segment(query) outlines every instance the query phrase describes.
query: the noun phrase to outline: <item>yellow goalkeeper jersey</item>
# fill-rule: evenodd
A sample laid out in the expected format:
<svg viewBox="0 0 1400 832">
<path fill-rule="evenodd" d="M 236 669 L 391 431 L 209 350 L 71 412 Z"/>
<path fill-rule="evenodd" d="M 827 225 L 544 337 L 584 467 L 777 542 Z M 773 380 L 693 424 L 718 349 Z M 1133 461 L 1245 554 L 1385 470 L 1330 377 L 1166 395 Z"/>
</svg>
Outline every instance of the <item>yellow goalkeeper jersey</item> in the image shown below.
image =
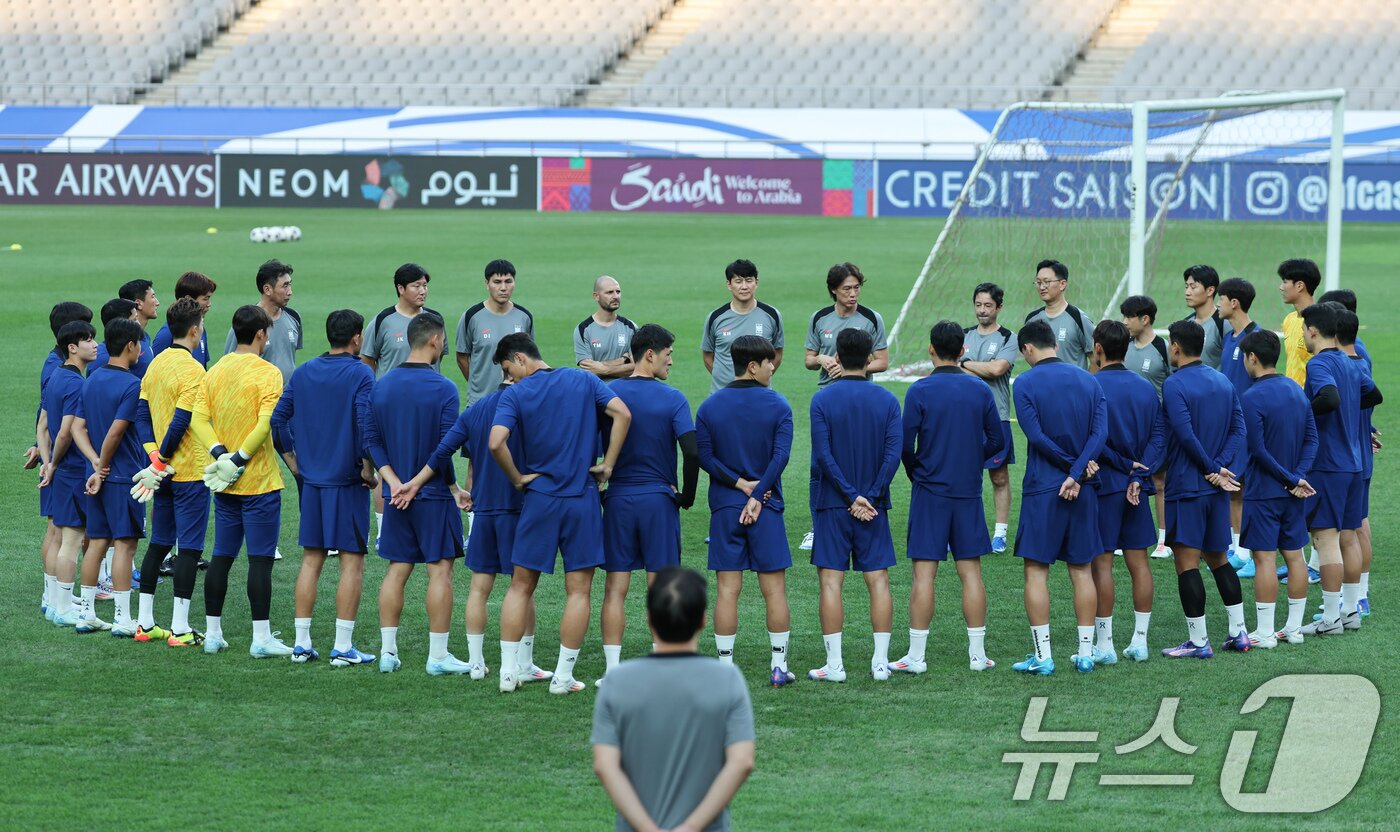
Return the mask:
<svg viewBox="0 0 1400 832">
<path fill-rule="evenodd" d="M 1296 311 L 1288 313 L 1283 321 L 1282 330 L 1284 335 L 1282 349 L 1286 361 L 1285 374 L 1301 387 L 1305 386 L 1306 378 L 1306 366 L 1311 356 L 1307 349 L 1303 336 L 1304 326 L 1300 314 Z"/>
<path fill-rule="evenodd" d="M 269 420 L 284 390 L 281 370 L 258 356 L 246 353 L 230 353 L 221 358 L 205 375 L 203 405 L 221 444 L 231 452 L 237 452 L 261 420 Z M 270 433 L 257 448 L 244 448 L 253 454 L 242 475 L 224 493 L 232 495 L 252 495 L 272 492 L 284 488 Z"/>
<path fill-rule="evenodd" d="M 204 392 L 205 368 L 191 355 L 190 351 L 177 345 L 162 351 L 149 365 L 141 383 L 140 398 L 148 403 L 157 448 L 161 447 L 177 409 L 183 409 L 193 414 L 202 407 Z M 178 482 L 199 481 L 210 460 L 206 448 L 197 440 L 193 430 L 188 429 L 169 462 L 175 468 L 173 479 Z"/>
</svg>

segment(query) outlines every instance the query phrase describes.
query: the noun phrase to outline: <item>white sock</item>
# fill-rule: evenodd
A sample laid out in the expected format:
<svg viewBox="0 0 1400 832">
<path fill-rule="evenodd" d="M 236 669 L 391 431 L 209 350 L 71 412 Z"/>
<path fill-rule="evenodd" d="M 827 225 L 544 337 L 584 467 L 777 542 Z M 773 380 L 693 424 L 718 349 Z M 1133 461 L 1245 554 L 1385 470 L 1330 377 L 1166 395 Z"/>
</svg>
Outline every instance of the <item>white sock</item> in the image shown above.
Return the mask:
<svg viewBox="0 0 1400 832">
<path fill-rule="evenodd" d="M 378 548 L 382 538 L 383 522 L 384 512 L 375 512 L 376 524 L 376 548 Z"/>
<path fill-rule="evenodd" d="M 1008 523 L 996 523 L 993 537 L 1006 537 L 1008 533 Z"/>
<path fill-rule="evenodd" d="M 311 631 L 312 618 L 294 618 L 295 638 L 295 646 L 310 650 L 312 646 Z"/>
<path fill-rule="evenodd" d="M 501 673 L 504 675 L 510 672 L 519 673 L 518 663 L 520 648 L 520 642 L 509 642 L 502 640 L 500 642 L 501 664 Z"/>
<path fill-rule="evenodd" d="M 355 625 L 355 620 L 345 620 L 336 618 L 335 622 L 336 636 L 333 650 L 340 652 L 344 652 L 350 650 L 353 646 L 353 636 Z"/>
<path fill-rule="evenodd" d="M 1077 626 L 1078 637 L 1077 656 L 1086 657 L 1092 656 L 1092 649 L 1095 630 L 1095 626 L 1090 625 L 1088 626 Z"/>
<path fill-rule="evenodd" d="M 1361 593 L 1360 597 L 1363 599 L 1369 599 L 1369 571 L 1361 572 L 1360 581 L 1360 589 Z"/>
<path fill-rule="evenodd" d="M 221 616 L 210 616 L 206 615 L 206 638 L 222 638 Z"/>
<path fill-rule="evenodd" d="M 81 586 L 81 599 L 82 613 L 84 617 L 95 617 L 95 602 L 97 590 L 97 586 Z"/>
<path fill-rule="evenodd" d="M 1344 583 L 1342 585 L 1342 591 L 1343 603 L 1342 610 L 1343 614 L 1349 614 L 1357 611 L 1358 602 L 1362 596 L 1359 583 Z"/>
<path fill-rule="evenodd" d="M 1136 611 L 1135 609 L 1134 615 L 1135 619 L 1134 632 L 1129 646 L 1138 646 L 1145 647 L 1147 643 L 1148 630 L 1152 613 L 1150 611 L 1146 612 Z"/>
<path fill-rule="evenodd" d="M 1205 616 L 1195 618 L 1187 618 L 1188 633 L 1189 641 L 1196 646 L 1204 646 L 1208 641 L 1208 636 Z"/>
<path fill-rule="evenodd" d="M 448 657 L 448 643 L 449 633 L 445 632 L 429 632 L 429 660 L 440 660 Z"/>
<path fill-rule="evenodd" d="M 111 561 L 114 553 L 114 549 L 109 547 L 103 557 L 99 571 L 99 582 L 111 582 Z"/>
<path fill-rule="evenodd" d="M 1302 627 L 1303 619 L 1306 610 L 1307 598 L 1298 598 L 1300 599 L 1288 598 L 1288 610 L 1285 628 L 1291 631 L 1295 631 Z"/>
<path fill-rule="evenodd" d="M 1322 610 L 1323 620 L 1329 624 L 1338 620 L 1341 612 L 1342 598 L 1342 592 L 1334 592 L 1322 591 L 1322 597 L 1323 603 Z"/>
<path fill-rule="evenodd" d="M 398 627 L 381 627 L 381 652 L 396 655 L 398 651 L 397 642 L 397 637 Z"/>
<path fill-rule="evenodd" d="M 774 632 L 769 632 L 771 651 L 770 667 L 787 671 L 787 649 L 790 631 Z"/>
<path fill-rule="evenodd" d="M 734 647 L 737 634 L 729 635 L 723 635 L 715 634 L 716 649 L 718 658 L 723 662 L 732 664 L 734 656 Z"/>
<path fill-rule="evenodd" d="M 1165 546 L 1165 540 L 1166 532 L 1165 528 L 1159 528 L 1158 546 Z"/>
<path fill-rule="evenodd" d="M 523 635 L 519 643 L 519 650 L 517 656 L 519 668 L 523 671 L 528 671 L 534 666 L 533 657 L 533 651 L 535 640 L 535 635 L 532 633 Z"/>
<path fill-rule="evenodd" d="M 138 625 L 143 629 L 148 630 L 152 629 L 155 625 L 153 614 L 154 594 L 142 593 L 138 593 Z"/>
<path fill-rule="evenodd" d="M 1247 562 L 1252 561 L 1253 551 L 1236 545 L 1235 551 L 1237 559 Z"/>
<path fill-rule="evenodd" d="M 484 656 L 484 633 L 474 634 L 468 632 L 467 637 L 469 652 L 469 663 L 473 665 L 484 665 L 485 661 Z"/>
<path fill-rule="evenodd" d="M 44 587 L 43 602 L 45 607 L 51 608 L 56 606 L 55 592 L 56 578 L 46 573 L 44 575 Z"/>
<path fill-rule="evenodd" d="M 1227 618 L 1228 623 L 1227 632 L 1228 636 L 1233 637 L 1247 630 L 1245 619 L 1244 606 L 1242 602 L 1238 604 L 1226 606 Z"/>
<path fill-rule="evenodd" d="M 266 620 L 260 621 L 252 621 L 253 635 L 254 642 L 262 642 L 270 640 L 272 637 L 270 626 L 270 621 Z"/>
<path fill-rule="evenodd" d="M 971 661 L 985 660 L 985 644 L 986 626 L 980 627 L 968 627 L 967 631 L 969 643 L 968 654 Z"/>
<path fill-rule="evenodd" d="M 131 593 L 128 589 L 127 591 L 114 591 L 114 623 L 117 625 L 128 625 L 131 619 L 130 610 L 130 597 Z"/>
<path fill-rule="evenodd" d="M 872 667 L 876 665 L 888 665 L 889 661 L 888 655 L 891 632 L 873 632 L 874 652 L 872 658 Z"/>
<path fill-rule="evenodd" d="M 920 630 L 911 628 L 909 631 L 910 639 L 910 644 L 908 656 L 912 661 L 925 661 L 926 645 L 929 633 L 927 629 Z"/>
<path fill-rule="evenodd" d="M 1275 632 L 1275 618 L 1276 602 L 1256 602 L 1256 619 L 1257 623 L 1256 632 L 1262 635 L 1267 635 Z"/>
<path fill-rule="evenodd" d="M 602 647 L 605 660 L 605 673 L 612 670 L 620 661 L 620 657 L 622 648 L 620 644 L 613 645 L 605 644 Z"/>
<path fill-rule="evenodd" d="M 1115 650 L 1113 639 L 1113 616 L 1095 618 L 1095 630 L 1096 640 L 1095 645 L 1101 652 L 1111 652 Z"/>
<path fill-rule="evenodd" d="M 1051 654 L 1050 627 L 1048 623 L 1045 625 L 1032 625 L 1030 629 L 1032 634 L 1034 654 L 1037 659 L 1043 661 L 1050 658 Z"/>
<path fill-rule="evenodd" d="M 843 669 L 842 646 L 842 631 L 831 634 L 823 634 L 823 642 L 826 658 L 826 667 L 833 670 Z"/>
<path fill-rule="evenodd" d="M 1320 558 L 1315 547 L 1311 547 L 1309 557 L 1307 564 L 1308 568 L 1314 571 L 1320 571 Z"/>
<path fill-rule="evenodd" d="M 65 613 L 72 609 L 73 602 L 73 596 L 72 592 L 73 586 L 73 582 L 60 582 L 55 577 L 55 591 L 56 595 L 55 604 L 56 609 L 59 614 Z"/>
<path fill-rule="evenodd" d="M 177 597 L 173 599 L 172 626 L 172 633 L 181 634 L 192 631 L 189 622 L 189 611 L 191 603 L 191 599 L 184 599 Z"/>
<path fill-rule="evenodd" d="M 1232 531 L 1232 539 L 1231 548 L 1235 551 L 1237 558 L 1240 550 L 1240 533 Z"/>
<path fill-rule="evenodd" d="M 571 649 L 561 645 L 554 675 L 554 680 L 569 680 L 574 678 L 574 671 L 579 651 L 578 649 Z"/>
</svg>

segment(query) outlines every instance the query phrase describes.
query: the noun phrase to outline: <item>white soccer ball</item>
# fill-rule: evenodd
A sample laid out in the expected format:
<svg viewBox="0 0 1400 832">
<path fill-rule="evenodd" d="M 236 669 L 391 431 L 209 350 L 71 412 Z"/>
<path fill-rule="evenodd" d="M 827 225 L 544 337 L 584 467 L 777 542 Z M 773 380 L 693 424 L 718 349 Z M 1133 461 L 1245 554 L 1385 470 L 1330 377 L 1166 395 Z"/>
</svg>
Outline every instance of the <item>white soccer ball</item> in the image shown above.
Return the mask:
<svg viewBox="0 0 1400 832">
<path fill-rule="evenodd" d="M 289 229 L 290 235 L 289 239 L 293 241 L 299 241 L 302 236 L 302 232 L 300 228 L 296 226 L 291 226 Z"/>
<path fill-rule="evenodd" d="M 268 229 L 263 227 L 254 227 L 250 233 L 250 241 L 256 243 L 263 243 L 269 241 L 268 233 Z"/>
<path fill-rule="evenodd" d="M 281 242 L 287 239 L 285 228 L 278 226 L 270 227 L 270 237 L 273 242 Z"/>
</svg>

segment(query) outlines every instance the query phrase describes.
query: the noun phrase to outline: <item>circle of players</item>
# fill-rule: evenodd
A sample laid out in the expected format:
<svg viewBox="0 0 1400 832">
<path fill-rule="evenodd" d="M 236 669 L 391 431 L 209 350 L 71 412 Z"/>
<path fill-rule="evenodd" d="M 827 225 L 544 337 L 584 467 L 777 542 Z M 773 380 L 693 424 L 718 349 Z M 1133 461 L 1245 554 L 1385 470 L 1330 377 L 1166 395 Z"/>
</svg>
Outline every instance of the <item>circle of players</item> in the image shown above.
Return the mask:
<svg viewBox="0 0 1400 832">
<path fill-rule="evenodd" d="M 373 508 L 378 555 L 389 563 L 379 594 L 381 672 L 399 669 L 397 634 L 407 580 L 417 564 L 428 570 L 429 674 L 486 677 L 487 602 L 497 575 L 511 576 L 500 616 L 500 690 L 546 679 L 553 694 L 584 690 L 572 671 L 588 628 L 594 570 L 606 570 L 601 629 L 607 668 L 619 662 L 631 574 L 680 563 L 680 510 L 692 507 L 700 468 L 709 473 L 709 566 L 718 581 L 712 628 L 719 659 L 733 662 L 743 573 L 755 571 L 766 610 L 772 685 L 790 684 L 785 572 L 793 564 L 782 510 L 794 423 L 788 402 L 769 387 L 785 352 L 782 314 L 757 298 L 758 268 L 740 259 L 724 270 L 731 299 L 707 316 L 701 352 L 713 386 L 693 419 L 686 397 L 668 384 L 675 336 L 657 324 L 638 326 L 620 314 L 621 284 L 607 275 L 594 282 L 596 309 L 573 333 L 577 368 L 551 368 L 540 358 L 529 311 L 513 301 L 516 267 L 501 259 L 484 268 L 486 299 L 460 316 L 455 359 L 469 386 L 466 409 L 439 366 L 449 347 L 444 317 L 426 306 L 430 274 L 407 263 L 392 278 L 398 300 L 370 321 L 348 309 L 327 316 L 328 353 L 296 366 L 303 324 L 290 305 L 292 267 L 271 259 L 256 274 L 259 302 L 235 310 L 223 357 L 209 369 L 205 320 L 217 284 L 198 272 L 182 274 L 155 339 L 144 332 L 160 306 L 150 281 L 131 281 L 103 308 L 100 345 L 87 306 L 63 301 L 49 316 L 57 344 L 44 363 L 36 439 L 27 464 L 40 467 L 46 618 L 60 626 L 217 653 L 228 648 L 222 618 L 231 563 L 246 548 L 253 657 L 317 661 L 310 621 L 326 557 L 340 558 L 332 667 L 375 663 L 352 642 Z M 1078 628 L 1073 664 L 1080 673 L 1115 662 L 1113 556 L 1123 555 L 1131 578 L 1135 627 L 1123 657 L 1145 662 L 1153 589 L 1150 556 L 1173 557 L 1189 638 L 1163 656 L 1212 658 L 1200 561 L 1205 560 L 1227 613 L 1226 650 L 1243 651 L 1358 629 L 1369 610 L 1368 488 L 1377 441 L 1370 410 L 1381 402 L 1358 331 L 1355 293 L 1341 289 L 1313 299 L 1322 278 L 1312 260 L 1280 264 L 1284 340 L 1249 319 L 1254 286 L 1201 265 L 1183 272 L 1188 315 L 1157 336 L 1152 298 L 1126 298 L 1121 321 L 1093 322 L 1068 301 L 1069 268 L 1051 259 L 1035 265 L 1034 285 L 1043 302 L 1015 333 L 1000 323 L 1004 289 L 986 282 L 972 292 L 975 327 L 939 320 L 928 333 L 932 370 L 898 398 L 868 379 L 889 365 L 883 317 L 858 302 L 866 278 L 853 263 L 833 265 L 826 280 L 832 303 L 810 316 L 803 364 L 819 378 L 810 413 L 810 530 L 803 542 L 820 574 L 820 620 L 827 660 L 809 679 L 842 682 L 843 575 L 860 570 L 871 595 L 872 678 L 924 673 L 938 563 L 952 557 L 961 584 L 970 670 L 985 671 L 986 598 L 978 558 L 1007 549 L 1013 411 L 1028 444 L 1014 552 L 1024 560 L 1026 607 L 1034 649 L 1015 671 L 1052 674 L 1048 570 L 1058 560 L 1068 567 Z M 284 479 L 280 457 L 300 494 L 301 566 L 295 590 L 295 645 L 280 641 L 268 621 Z M 901 467 L 911 483 L 906 553 L 913 565 L 908 653 L 890 662 L 891 483 Z M 534 664 L 535 587 L 561 554 L 566 577 L 558 663 L 552 674 Z M 448 652 L 455 560 L 465 555 L 472 575 L 464 622 L 471 656 L 463 662 Z M 173 575 L 171 626 L 155 623 L 155 594 L 163 572 Z M 204 566 L 205 631 L 190 626 L 190 607 L 196 576 Z M 1255 577 L 1257 627 L 1247 631 L 1240 577 Z M 996 524 L 989 536 L 981 494 L 984 469 L 993 483 Z M 138 570 L 132 570 L 148 502 L 154 503 L 147 548 Z M 1322 583 L 1322 612 L 1303 622 L 1309 582 Z M 97 618 L 99 590 L 116 601 L 113 623 Z M 1279 583 L 1287 583 L 1287 623 L 1274 620 Z M 215 528 L 211 560 L 202 560 L 212 495 Z M 453 455 L 469 459 L 465 482 L 455 482 Z M 138 615 L 130 615 L 131 583 L 139 585 Z M 82 549 L 80 596 L 72 594 Z M 1302 560 L 1311 535 L 1315 564 Z"/>
</svg>

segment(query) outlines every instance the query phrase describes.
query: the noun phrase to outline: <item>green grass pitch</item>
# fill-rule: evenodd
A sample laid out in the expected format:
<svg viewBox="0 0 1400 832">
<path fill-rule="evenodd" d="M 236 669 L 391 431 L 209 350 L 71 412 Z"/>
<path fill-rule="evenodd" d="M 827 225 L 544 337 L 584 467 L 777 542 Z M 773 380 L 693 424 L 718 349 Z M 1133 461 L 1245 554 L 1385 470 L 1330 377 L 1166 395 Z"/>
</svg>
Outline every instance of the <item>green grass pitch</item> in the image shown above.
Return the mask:
<svg viewBox="0 0 1400 832">
<path fill-rule="evenodd" d="M 405 261 L 421 262 L 433 275 L 429 303 L 452 321 L 483 296 L 480 268 L 493 257 L 509 257 L 520 269 L 516 299 L 532 310 L 546 361 L 572 365 L 571 330 L 592 308 L 590 281 L 603 272 L 620 278 L 625 315 L 678 333 L 674 382 L 698 405 L 708 386 L 698 348 L 703 317 L 727 299 L 721 268 L 738 256 L 761 267 L 760 297 L 785 313 L 788 350 L 775 383 L 797 413 L 796 443 L 786 478 L 792 544 L 807 530 L 808 404 L 816 376 L 801 367 L 803 332 L 809 313 L 828 302 L 822 279 L 830 263 L 851 259 L 870 277 L 862 300 L 892 322 L 938 228 L 934 223 L 898 220 L 253 210 L 2 208 L 0 247 L 20 241 L 22 252 L 0 251 L 0 332 L 7 396 L 0 438 L 10 472 L 0 480 L 0 596 L 7 639 L 0 665 L 0 695 L 7 704 L 0 735 L 2 827 L 29 829 L 100 825 L 118 818 L 139 828 L 278 829 L 602 829 L 613 813 L 591 770 L 589 735 L 594 692 L 557 699 L 537 685 L 505 698 L 488 682 L 423 675 L 427 644 L 421 573 L 410 585 L 401 636 L 404 669 L 395 675 L 253 660 L 244 652 L 250 632 L 242 566 L 236 567 L 225 618 L 232 649 L 218 658 L 58 630 L 41 621 L 35 477 L 18 465 L 32 434 L 38 364 L 51 341 L 46 311 L 58 299 L 80 299 L 96 310 L 127 278 L 152 277 L 165 304 L 181 271 L 203 270 L 221 283 L 208 324 L 216 352 L 235 306 L 254 300 L 253 274 L 260 261 L 275 256 L 295 265 L 294 303 L 307 325 L 305 359 L 324 349 L 324 315 L 347 305 L 368 316 L 393 302 L 392 270 Z M 847 582 L 846 684 L 768 688 L 762 603 L 752 580 L 742 599 L 737 659 L 751 684 L 758 734 L 757 770 L 732 805 L 735 824 L 744 829 L 1118 828 L 1185 827 L 1390 828 L 1400 731 L 1384 712 L 1360 782 L 1347 800 L 1319 815 L 1274 817 L 1237 813 L 1222 799 L 1218 777 L 1233 730 L 1260 732 L 1245 790 L 1264 791 L 1289 703 L 1241 717 L 1240 706 L 1258 684 L 1289 673 L 1361 673 L 1392 698 L 1400 684 L 1394 660 L 1400 592 L 1390 560 L 1400 541 L 1400 513 L 1387 498 L 1400 481 L 1389 449 L 1377 459 L 1374 494 L 1374 614 L 1358 635 L 1201 662 L 1150 661 L 1079 676 L 1065 660 L 1055 678 L 1023 678 L 1009 668 L 1029 647 L 1020 562 L 1010 555 L 984 559 L 990 605 L 987 650 L 1001 665 L 986 674 L 969 673 L 955 572 L 941 573 L 926 675 L 877 684 L 865 674 L 870 630 L 862 581 Z M 1359 291 L 1363 329 L 1383 391 L 1400 396 L 1400 338 L 1391 285 L 1400 229 L 1349 225 L 1344 236 L 1343 283 Z M 1012 800 L 1019 768 L 1002 762 L 1003 752 L 1047 750 L 1019 739 L 1028 701 L 1049 696 L 1046 730 L 1099 731 L 1099 741 L 1048 750 L 1098 751 L 1101 760 L 1076 772 L 1066 801 L 1048 802 L 1045 771 L 1031 801 Z M 822 662 L 815 570 L 794 550 L 791 667 L 800 676 Z M 1178 225 L 1169 256 L 1210 263 L 1210 252 L 1270 238 L 1267 225 Z M 273 626 L 290 635 L 297 550 L 295 493 L 288 492 L 274 585 Z M 1176 730 L 1199 750 L 1185 757 L 1160 745 L 1120 759 L 1112 749 L 1144 734 L 1165 695 L 1182 697 Z M 1152 561 L 1157 583 L 1153 651 L 1184 637 L 1173 571 L 1167 561 Z M 537 658 L 553 667 L 563 581 L 542 580 Z M 1075 641 L 1067 578 L 1061 568 L 1052 579 L 1055 653 L 1066 658 Z M 1190 788 L 1100 788 L 1103 773 L 1192 773 Z M 371 556 L 356 641 L 378 652 L 376 593 L 382 562 Z M 684 518 L 684 561 L 704 568 L 704 496 Z M 1284 313 L 1271 272 L 1256 275 L 1255 318 L 1277 328 Z M 908 562 L 892 570 L 896 609 L 892 658 L 906 647 Z M 331 646 L 335 566 L 323 576 L 314 636 L 323 651 Z M 602 578 L 577 676 L 591 682 L 603 669 L 597 626 Z M 299 224 L 305 237 L 297 244 L 253 245 L 246 229 L 272 223 Z M 624 656 L 648 649 L 640 591 L 633 588 Z M 1116 635 L 1126 645 L 1133 618 L 1121 565 Z M 459 567 L 452 648 L 466 656 L 460 615 L 469 578 Z M 908 486 L 897 479 L 893 526 L 902 551 Z M 501 585 L 492 600 L 486 656 L 494 669 Z M 1225 619 L 1208 580 L 1212 631 L 1219 641 Z M 157 620 L 169 620 L 169 583 L 158 594 Z M 1175 293 L 1161 302 L 1165 316 L 1185 314 Z M 1379 428 L 1392 424 L 1391 404 L 1376 412 Z M 1007 308 L 1003 319 L 1012 326 L 1027 310 Z M 1301 774 L 1283 786 L 1306 790 L 1310 778 Z M 1027 263 L 1062 253 L 1027 251 Z M 1347 720 L 1348 702 L 1335 702 L 1337 720 Z"/>
</svg>

